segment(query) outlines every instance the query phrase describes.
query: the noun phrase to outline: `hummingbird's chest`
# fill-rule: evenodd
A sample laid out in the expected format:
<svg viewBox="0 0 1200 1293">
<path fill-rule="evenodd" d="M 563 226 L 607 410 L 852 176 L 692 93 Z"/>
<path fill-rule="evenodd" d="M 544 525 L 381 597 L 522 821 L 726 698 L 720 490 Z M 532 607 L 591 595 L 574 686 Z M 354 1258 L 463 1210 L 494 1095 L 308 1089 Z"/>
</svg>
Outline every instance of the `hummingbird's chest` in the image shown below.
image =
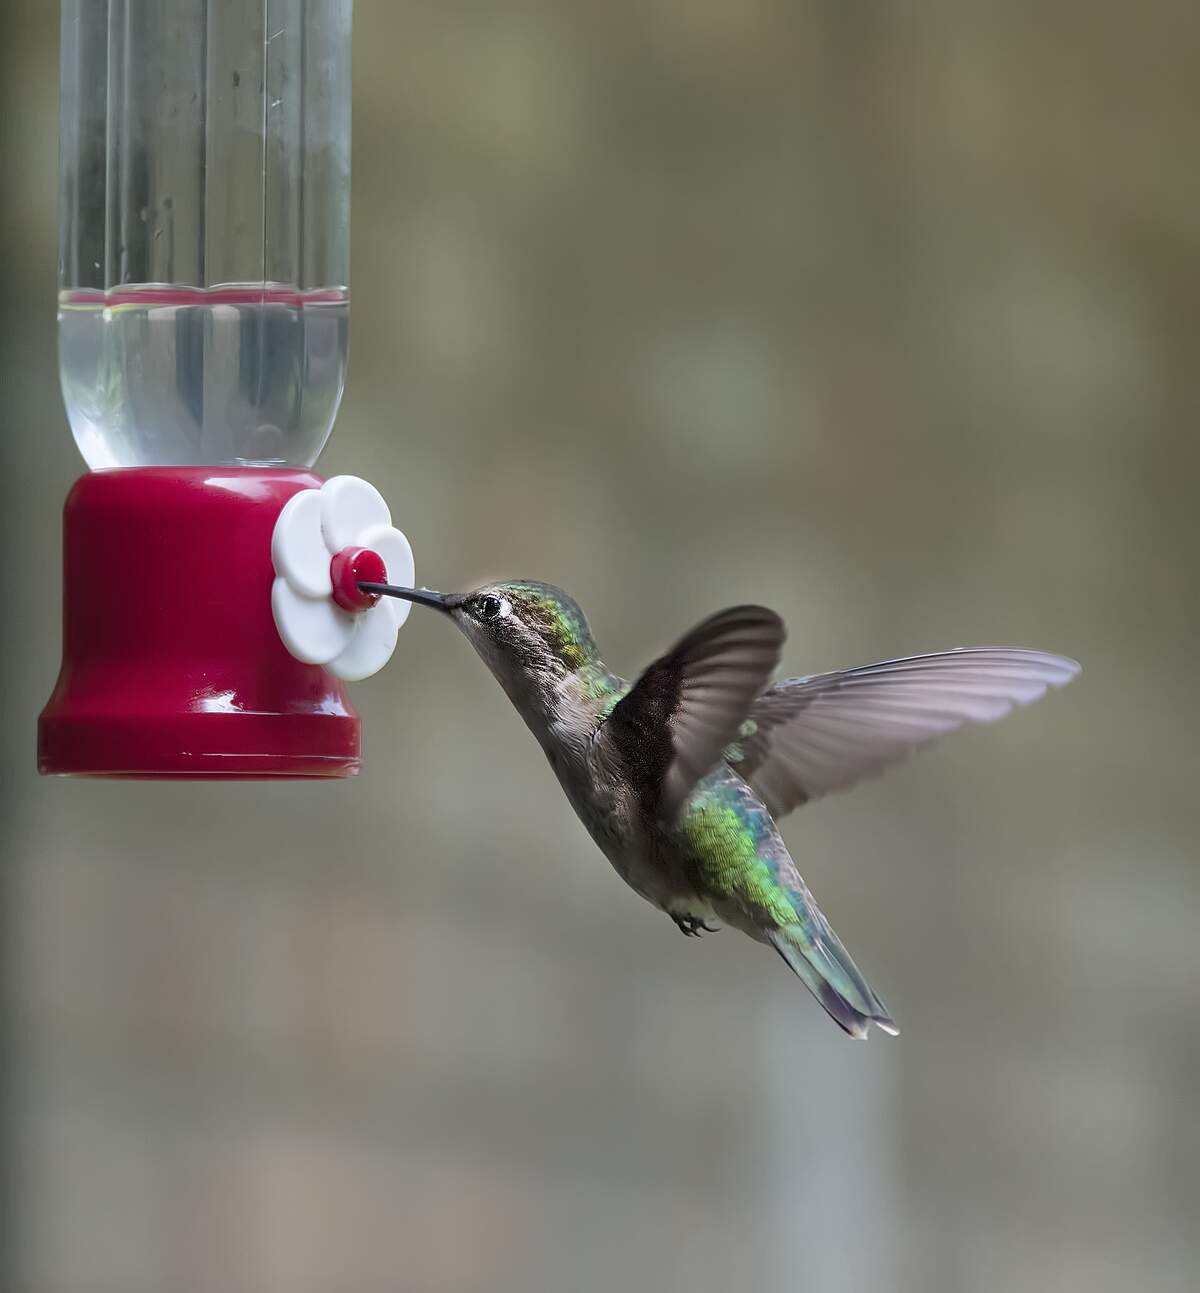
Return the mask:
<svg viewBox="0 0 1200 1293">
<path fill-rule="evenodd" d="M 573 747 L 557 744 L 546 748 L 547 757 L 571 806 L 597 843 L 607 853 L 631 843 L 636 831 L 635 808 L 630 788 L 605 765 L 591 741 Z"/>
<path fill-rule="evenodd" d="M 683 877 L 683 860 L 674 844 L 646 810 L 643 796 L 628 778 L 606 760 L 601 746 L 591 742 L 573 750 L 546 748 L 547 756 L 571 805 L 592 838 L 622 878 L 644 898 L 666 910 L 687 886 Z"/>
</svg>

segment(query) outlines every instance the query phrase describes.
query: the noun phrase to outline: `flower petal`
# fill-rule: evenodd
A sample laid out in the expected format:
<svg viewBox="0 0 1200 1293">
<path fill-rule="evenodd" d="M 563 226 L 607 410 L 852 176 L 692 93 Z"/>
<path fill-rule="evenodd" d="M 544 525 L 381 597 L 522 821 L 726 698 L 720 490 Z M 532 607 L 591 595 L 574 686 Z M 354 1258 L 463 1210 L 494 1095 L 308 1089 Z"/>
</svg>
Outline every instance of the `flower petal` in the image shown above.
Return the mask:
<svg viewBox="0 0 1200 1293">
<path fill-rule="evenodd" d="M 387 574 L 387 582 L 407 587 L 413 587 L 415 571 L 412 549 L 405 535 L 393 526 L 373 526 L 358 537 L 360 546 L 373 550 L 383 559 Z M 404 624 L 411 609 L 411 603 L 395 598 L 387 598 L 385 602 L 390 611 L 397 628 Z"/>
<path fill-rule="evenodd" d="M 322 534 L 322 499 L 320 489 L 305 489 L 293 494 L 281 511 L 273 531 L 271 553 L 276 573 L 286 579 L 294 591 L 310 598 L 328 597 L 331 593 L 330 562 L 331 556 Z"/>
<path fill-rule="evenodd" d="M 296 592 L 283 576 L 274 581 L 271 598 L 275 622 L 284 644 L 293 656 L 308 664 L 325 664 L 343 652 L 355 636 L 357 618 L 341 610 L 329 599 L 308 598 Z"/>
<path fill-rule="evenodd" d="M 378 491 L 366 481 L 354 476 L 342 475 L 327 480 L 320 491 L 322 510 L 322 531 L 330 553 L 334 554 L 349 546 L 361 546 L 360 535 L 369 528 L 380 526 L 390 526 L 391 518 L 387 504 Z"/>
<path fill-rule="evenodd" d="M 398 626 L 390 610 L 390 601 L 354 617 L 358 620 L 357 630 L 350 644 L 326 666 L 331 673 L 345 681 L 358 681 L 374 674 L 388 662 L 395 648 Z"/>
</svg>

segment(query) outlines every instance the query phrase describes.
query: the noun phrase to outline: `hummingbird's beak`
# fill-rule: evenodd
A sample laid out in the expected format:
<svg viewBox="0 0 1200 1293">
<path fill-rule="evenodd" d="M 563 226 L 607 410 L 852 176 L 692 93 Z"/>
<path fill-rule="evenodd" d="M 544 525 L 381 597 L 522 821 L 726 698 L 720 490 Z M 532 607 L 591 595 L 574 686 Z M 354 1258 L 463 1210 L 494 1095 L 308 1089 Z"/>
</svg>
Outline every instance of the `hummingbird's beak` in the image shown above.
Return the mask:
<svg viewBox="0 0 1200 1293">
<path fill-rule="evenodd" d="M 357 586 L 364 592 L 394 597 L 449 613 L 458 599 L 454 596 L 425 589 L 412 589 L 386 584 L 362 581 Z"/>
</svg>

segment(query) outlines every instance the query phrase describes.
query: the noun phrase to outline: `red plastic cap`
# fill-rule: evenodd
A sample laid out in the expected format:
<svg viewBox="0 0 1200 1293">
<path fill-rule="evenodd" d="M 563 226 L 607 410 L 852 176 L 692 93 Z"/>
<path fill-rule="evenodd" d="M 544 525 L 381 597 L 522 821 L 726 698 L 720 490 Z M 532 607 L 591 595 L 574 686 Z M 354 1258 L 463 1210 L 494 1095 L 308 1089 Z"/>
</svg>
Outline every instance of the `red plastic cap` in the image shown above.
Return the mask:
<svg viewBox="0 0 1200 1293">
<path fill-rule="evenodd" d="M 283 504 L 299 490 L 321 487 L 320 477 L 294 469 L 193 467 L 108 470 L 87 474 L 74 485 L 64 508 L 64 615 L 62 667 L 56 687 L 39 721 L 39 767 L 43 773 L 119 777 L 216 778 L 345 777 L 359 770 L 360 726 L 342 683 L 324 669 L 297 661 L 283 646 L 271 611 L 272 531 Z"/>
<path fill-rule="evenodd" d="M 382 557 L 370 548 L 345 548 L 333 556 L 330 571 L 333 588 L 332 597 L 337 605 L 348 612 L 361 612 L 376 606 L 381 599 L 380 594 L 366 591 L 359 587 L 359 582 L 387 583 L 387 570 Z"/>
</svg>

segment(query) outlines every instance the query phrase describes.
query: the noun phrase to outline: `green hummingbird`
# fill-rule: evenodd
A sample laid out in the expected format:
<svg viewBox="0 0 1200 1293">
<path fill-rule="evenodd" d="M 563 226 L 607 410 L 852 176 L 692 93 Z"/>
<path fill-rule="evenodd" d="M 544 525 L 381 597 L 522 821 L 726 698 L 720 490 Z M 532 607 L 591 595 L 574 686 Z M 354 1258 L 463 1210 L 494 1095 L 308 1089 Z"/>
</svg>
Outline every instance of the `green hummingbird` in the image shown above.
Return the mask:
<svg viewBox="0 0 1200 1293">
<path fill-rule="evenodd" d="M 364 582 L 363 590 L 394 596 L 444 612 L 458 625 L 536 736 L 577 815 L 620 876 L 690 937 L 717 930 L 719 921 L 774 949 L 834 1020 L 852 1037 L 865 1038 L 872 1023 L 893 1036 L 898 1031 L 890 1013 L 861 973 L 808 891 L 775 822 L 809 799 L 852 785 L 965 722 L 989 722 L 1075 678 L 1081 666 L 1067 657 L 1019 648 L 965 648 L 770 683 L 786 634 L 781 618 L 756 604 L 732 607 L 703 620 L 631 683 L 605 667 L 582 609 L 565 592 L 545 583 L 513 580 L 454 595 Z"/>
</svg>

